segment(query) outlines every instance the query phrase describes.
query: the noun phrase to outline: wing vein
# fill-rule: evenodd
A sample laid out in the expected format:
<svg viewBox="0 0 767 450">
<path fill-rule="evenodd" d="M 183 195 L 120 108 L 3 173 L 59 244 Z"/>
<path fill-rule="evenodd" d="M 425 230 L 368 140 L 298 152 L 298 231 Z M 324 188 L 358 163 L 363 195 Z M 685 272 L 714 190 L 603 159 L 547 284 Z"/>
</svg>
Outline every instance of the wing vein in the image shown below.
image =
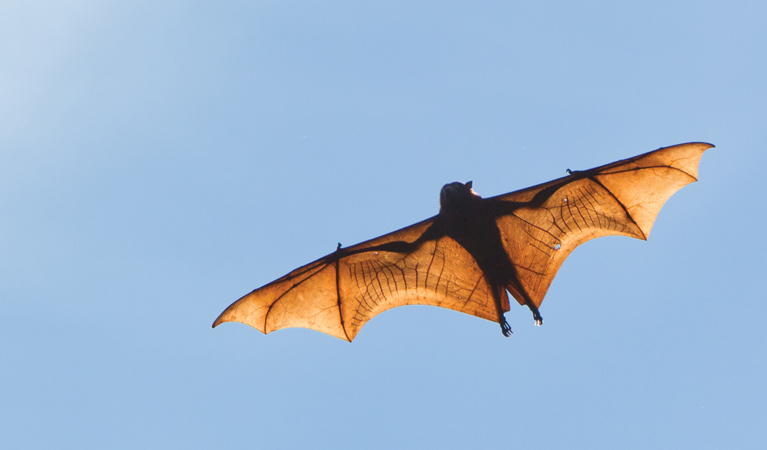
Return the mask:
<svg viewBox="0 0 767 450">
<path fill-rule="evenodd" d="M 588 178 L 601 187 L 620 205 L 624 212 L 627 218 L 634 224 L 641 235 L 643 240 L 646 240 L 647 238 L 643 230 L 639 226 L 638 224 L 631 215 L 623 203 L 606 187 L 594 177 L 590 177 Z"/>
</svg>

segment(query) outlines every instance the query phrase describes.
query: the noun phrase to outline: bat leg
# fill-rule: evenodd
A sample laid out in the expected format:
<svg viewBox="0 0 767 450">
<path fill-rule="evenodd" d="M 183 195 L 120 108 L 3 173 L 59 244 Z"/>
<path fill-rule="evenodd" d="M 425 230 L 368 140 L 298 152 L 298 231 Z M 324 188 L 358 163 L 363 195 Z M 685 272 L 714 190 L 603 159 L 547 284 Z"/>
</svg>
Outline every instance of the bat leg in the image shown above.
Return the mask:
<svg viewBox="0 0 767 450">
<path fill-rule="evenodd" d="M 502 330 L 502 334 L 506 337 L 510 337 L 513 332 L 510 326 L 503 315 L 499 320 L 500 325 Z"/>
<path fill-rule="evenodd" d="M 504 314 L 508 309 L 508 295 L 504 286 L 496 284 L 493 290 L 493 295 L 497 309 L 498 319 L 502 332 L 505 337 L 510 337 L 513 333 L 510 326 L 506 320 Z"/>
<path fill-rule="evenodd" d="M 536 307 L 531 303 L 527 303 L 527 305 L 532 312 L 536 326 L 541 326 L 543 322 L 542 316 L 540 314 L 537 307 Z"/>
</svg>

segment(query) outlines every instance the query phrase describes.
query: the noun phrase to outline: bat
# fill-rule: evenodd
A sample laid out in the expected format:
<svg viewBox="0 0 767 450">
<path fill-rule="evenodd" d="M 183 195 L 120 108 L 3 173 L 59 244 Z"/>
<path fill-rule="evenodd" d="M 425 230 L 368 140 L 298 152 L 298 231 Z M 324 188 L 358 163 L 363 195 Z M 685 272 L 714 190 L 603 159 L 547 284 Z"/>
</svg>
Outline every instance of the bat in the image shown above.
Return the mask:
<svg viewBox="0 0 767 450">
<path fill-rule="evenodd" d="M 381 312 L 403 305 L 432 305 L 455 310 L 499 323 L 504 337 L 512 332 L 503 314 L 510 310 L 508 292 L 520 304 L 529 308 L 537 325 L 543 324 L 539 308 L 554 277 L 566 257 L 580 244 L 601 236 L 618 235 L 647 240 L 658 212 L 667 199 L 682 187 L 697 180 L 698 165 L 703 152 L 714 145 L 697 142 L 667 147 L 589 170 L 567 171 L 567 176 L 536 186 L 484 199 L 472 191 L 472 182 L 447 184 L 440 191 L 440 212 L 435 216 L 399 230 L 350 247 L 337 246 L 336 251 L 297 269 L 235 301 L 213 322 L 213 327 L 225 322 L 241 322 L 266 333 L 289 327 L 310 328 L 351 342 L 367 321 Z"/>
</svg>

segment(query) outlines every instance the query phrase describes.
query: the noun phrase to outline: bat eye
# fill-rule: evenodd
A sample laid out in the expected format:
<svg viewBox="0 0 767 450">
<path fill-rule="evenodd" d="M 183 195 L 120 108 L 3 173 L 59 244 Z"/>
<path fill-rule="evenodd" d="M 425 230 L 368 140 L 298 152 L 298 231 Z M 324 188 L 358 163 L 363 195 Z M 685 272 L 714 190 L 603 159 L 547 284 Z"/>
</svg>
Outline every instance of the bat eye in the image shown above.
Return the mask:
<svg viewBox="0 0 767 450">
<path fill-rule="evenodd" d="M 558 243 L 554 246 L 554 250 L 559 250 L 561 247 L 562 246 Z"/>
</svg>

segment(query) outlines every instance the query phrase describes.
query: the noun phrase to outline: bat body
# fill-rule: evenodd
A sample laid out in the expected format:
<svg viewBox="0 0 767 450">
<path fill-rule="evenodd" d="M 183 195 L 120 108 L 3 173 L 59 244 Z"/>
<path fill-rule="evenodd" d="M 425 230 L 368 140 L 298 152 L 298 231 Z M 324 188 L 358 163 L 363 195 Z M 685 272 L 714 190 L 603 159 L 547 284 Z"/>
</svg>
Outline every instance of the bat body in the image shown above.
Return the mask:
<svg viewBox="0 0 767 450">
<path fill-rule="evenodd" d="M 713 145 L 705 143 L 689 143 L 665 148 L 589 170 L 569 172 L 568 176 L 526 189 L 484 199 L 471 190 L 472 183 L 450 183 L 441 189 L 439 215 L 405 228 L 350 247 L 341 248 L 274 281 L 242 297 L 227 308 L 212 325 L 233 321 L 247 324 L 265 333 L 288 327 L 311 328 L 351 342 L 369 318 L 394 307 L 415 304 L 440 306 L 498 322 L 505 337 L 512 333 L 503 315 L 510 309 L 508 293 L 531 310 L 536 324 L 543 323 L 538 309 L 556 273 L 564 260 L 578 245 L 596 237 L 618 235 L 647 239 L 657 214 L 667 199 L 680 188 L 697 180 L 697 169 L 702 153 Z"/>
</svg>

